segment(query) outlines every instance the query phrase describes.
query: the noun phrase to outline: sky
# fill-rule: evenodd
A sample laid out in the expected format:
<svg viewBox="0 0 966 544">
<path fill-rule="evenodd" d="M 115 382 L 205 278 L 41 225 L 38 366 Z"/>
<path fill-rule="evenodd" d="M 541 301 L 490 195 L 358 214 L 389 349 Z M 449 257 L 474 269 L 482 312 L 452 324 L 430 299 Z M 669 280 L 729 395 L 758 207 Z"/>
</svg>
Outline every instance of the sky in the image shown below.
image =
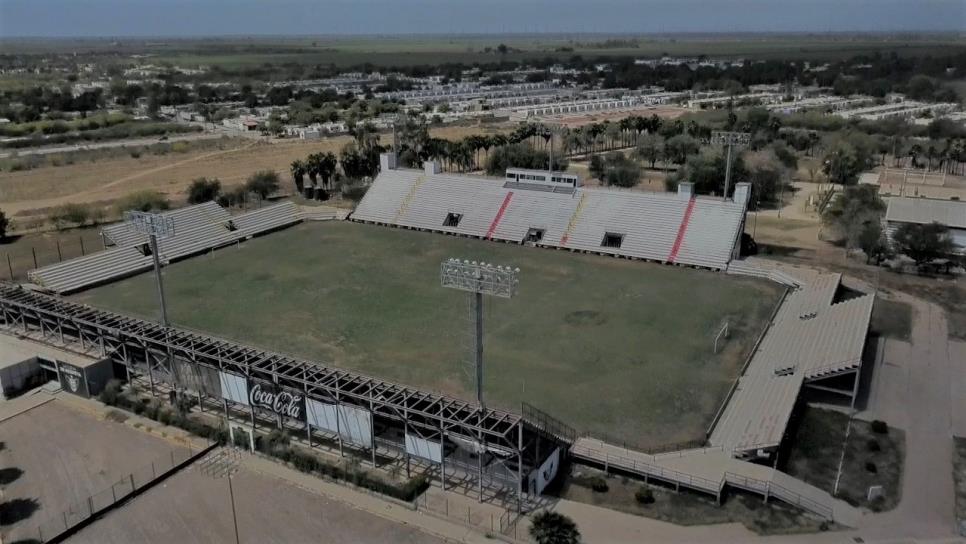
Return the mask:
<svg viewBox="0 0 966 544">
<path fill-rule="evenodd" d="M 437 34 L 478 33 L 628 33 L 723 32 L 966 31 L 966 0 L 0 0 L 0 37 L 197 36 L 230 35 Z"/>
</svg>

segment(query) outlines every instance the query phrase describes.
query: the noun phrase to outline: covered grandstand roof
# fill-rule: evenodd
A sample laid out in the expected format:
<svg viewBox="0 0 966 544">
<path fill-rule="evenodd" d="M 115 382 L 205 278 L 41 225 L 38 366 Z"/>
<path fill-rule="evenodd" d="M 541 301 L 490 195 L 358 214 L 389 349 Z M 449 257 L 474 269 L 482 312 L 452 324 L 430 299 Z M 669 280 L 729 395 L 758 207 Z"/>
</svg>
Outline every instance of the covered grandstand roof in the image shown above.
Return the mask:
<svg viewBox="0 0 966 544">
<path fill-rule="evenodd" d="M 623 190 L 579 188 L 571 195 L 504 185 L 504 179 L 442 173 L 432 175 L 421 170 L 387 169 L 380 173 L 351 217 L 357 220 L 521 243 L 532 229 L 541 229 L 540 245 L 720 269 L 726 268 L 741 232 L 745 205 L 733 201 L 673 194 Z"/>
<path fill-rule="evenodd" d="M 886 215 L 886 221 L 892 222 L 913 223 L 924 224 L 934 222 L 938 222 L 952 228 L 966 229 L 966 202 L 949 200 L 942 200 L 906 197 L 889 197 Z"/>
</svg>

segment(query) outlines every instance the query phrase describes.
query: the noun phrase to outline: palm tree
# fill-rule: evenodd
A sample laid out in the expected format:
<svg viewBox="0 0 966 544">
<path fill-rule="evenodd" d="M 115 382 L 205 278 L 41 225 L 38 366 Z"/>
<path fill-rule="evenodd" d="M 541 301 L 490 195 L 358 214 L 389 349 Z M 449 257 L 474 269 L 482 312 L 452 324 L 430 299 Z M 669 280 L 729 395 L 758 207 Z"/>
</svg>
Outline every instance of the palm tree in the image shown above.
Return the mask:
<svg viewBox="0 0 966 544">
<path fill-rule="evenodd" d="M 302 160 L 294 160 L 290 166 L 290 171 L 299 194 L 303 193 L 304 177 L 306 173 L 306 163 Z"/>
<path fill-rule="evenodd" d="M 330 183 L 336 170 L 338 163 L 337 157 L 331 152 L 328 152 L 324 154 L 319 154 L 317 167 L 317 172 L 322 178 L 324 189 L 331 189 Z"/>
</svg>

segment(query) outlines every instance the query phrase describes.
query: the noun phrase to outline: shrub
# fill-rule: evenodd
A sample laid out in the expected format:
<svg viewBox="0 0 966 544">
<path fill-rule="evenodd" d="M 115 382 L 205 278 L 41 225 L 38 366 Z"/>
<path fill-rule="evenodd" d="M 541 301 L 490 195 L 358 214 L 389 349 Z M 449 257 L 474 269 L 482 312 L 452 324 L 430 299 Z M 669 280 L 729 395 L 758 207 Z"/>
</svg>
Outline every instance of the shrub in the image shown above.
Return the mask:
<svg viewBox="0 0 966 544">
<path fill-rule="evenodd" d="M 131 158 L 137 159 L 141 157 L 141 155 L 140 151 L 134 150 L 133 149 L 130 153 Z"/>
<path fill-rule="evenodd" d="M 880 420 L 873 420 L 870 424 L 871 431 L 877 434 L 888 434 L 888 426 L 884 421 Z"/>
<path fill-rule="evenodd" d="M 881 451 L 881 447 L 878 441 L 874 439 L 869 439 L 866 443 L 867 450 L 870 452 L 877 452 Z"/>
<path fill-rule="evenodd" d="M 351 186 L 343 189 L 342 193 L 344 197 L 355 202 L 360 202 L 368 190 L 368 186 Z"/>
<path fill-rule="evenodd" d="M 581 536 L 575 523 L 565 515 L 551 511 L 543 511 L 533 516 L 530 529 L 530 535 L 537 544 L 576 544 L 580 542 Z"/>
<path fill-rule="evenodd" d="M 49 217 L 57 229 L 62 229 L 68 226 L 76 226 L 83 225 L 89 221 L 93 214 L 89 205 L 77 203 L 68 203 L 56 208 Z"/>
<path fill-rule="evenodd" d="M 187 201 L 191 204 L 195 204 L 207 202 L 218 198 L 221 190 L 221 182 L 217 179 L 208 179 L 203 176 L 192 181 L 189 187 Z"/>
<path fill-rule="evenodd" d="M 655 502 L 655 498 L 651 489 L 643 486 L 635 493 L 635 498 L 638 503 L 644 505 L 651 504 Z"/>
<path fill-rule="evenodd" d="M 269 170 L 263 170 L 252 174 L 247 180 L 244 187 L 246 191 L 258 194 L 263 199 L 277 191 L 279 186 L 279 176 L 275 171 Z"/>
<path fill-rule="evenodd" d="M 591 479 L 590 484 L 592 491 L 603 493 L 608 491 L 609 487 L 607 482 L 605 478 L 599 477 L 595 477 Z"/>
<path fill-rule="evenodd" d="M 145 190 L 131 193 L 117 201 L 115 206 L 118 212 L 122 213 L 126 211 L 134 210 L 144 212 L 165 210 L 169 209 L 170 205 L 166 197 L 157 191 Z"/>
<path fill-rule="evenodd" d="M 867 461 L 865 464 L 865 468 L 867 472 L 874 474 L 878 473 L 877 472 L 877 467 L 875 463 L 871 461 Z"/>
</svg>

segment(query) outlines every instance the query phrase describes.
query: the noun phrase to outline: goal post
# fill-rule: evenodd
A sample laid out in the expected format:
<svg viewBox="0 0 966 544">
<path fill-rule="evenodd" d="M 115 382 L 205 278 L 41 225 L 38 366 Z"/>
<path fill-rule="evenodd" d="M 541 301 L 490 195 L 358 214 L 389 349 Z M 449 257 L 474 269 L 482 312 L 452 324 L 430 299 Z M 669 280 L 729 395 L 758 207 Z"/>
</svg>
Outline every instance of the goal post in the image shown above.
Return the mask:
<svg viewBox="0 0 966 544">
<path fill-rule="evenodd" d="M 730 321 L 726 320 L 717 332 L 714 337 L 713 348 L 713 352 L 717 354 L 723 346 L 725 342 L 730 336 Z"/>
</svg>

